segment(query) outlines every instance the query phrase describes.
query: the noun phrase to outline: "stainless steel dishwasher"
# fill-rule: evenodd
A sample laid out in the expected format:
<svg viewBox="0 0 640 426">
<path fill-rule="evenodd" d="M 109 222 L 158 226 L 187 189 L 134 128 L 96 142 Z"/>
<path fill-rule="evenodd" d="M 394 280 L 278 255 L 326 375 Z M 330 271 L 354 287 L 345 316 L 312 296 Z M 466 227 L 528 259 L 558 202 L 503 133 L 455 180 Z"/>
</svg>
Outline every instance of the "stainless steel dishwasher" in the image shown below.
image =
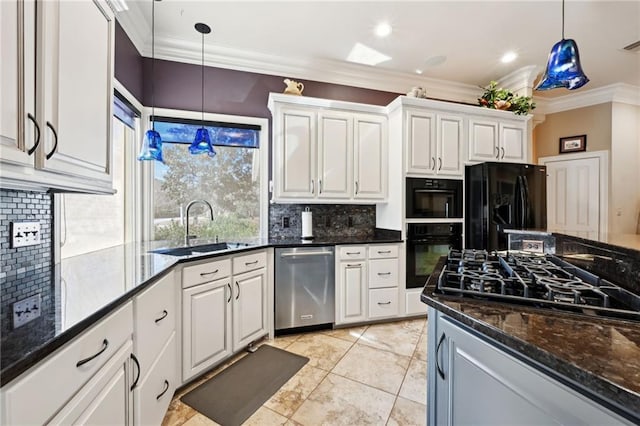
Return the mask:
<svg viewBox="0 0 640 426">
<path fill-rule="evenodd" d="M 335 315 L 335 273 L 334 246 L 316 246 L 318 247 L 275 248 L 275 330 L 283 330 L 308 326 L 333 323 Z"/>
</svg>

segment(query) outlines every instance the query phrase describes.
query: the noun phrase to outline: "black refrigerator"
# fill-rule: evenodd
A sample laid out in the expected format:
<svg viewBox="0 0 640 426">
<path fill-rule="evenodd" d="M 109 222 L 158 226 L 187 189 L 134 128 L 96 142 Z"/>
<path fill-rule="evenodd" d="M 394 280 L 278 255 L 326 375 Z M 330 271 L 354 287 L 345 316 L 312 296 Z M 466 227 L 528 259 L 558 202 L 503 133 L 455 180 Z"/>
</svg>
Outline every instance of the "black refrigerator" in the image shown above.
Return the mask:
<svg viewBox="0 0 640 426">
<path fill-rule="evenodd" d="M 507 250 L 507 236 L 503 233 L 503 229 L 531 229 L 546 230 L 546 167 L 537 165 L 510 163 L 487 162 L 465 167 L 465 249 Z"/>
</svg>

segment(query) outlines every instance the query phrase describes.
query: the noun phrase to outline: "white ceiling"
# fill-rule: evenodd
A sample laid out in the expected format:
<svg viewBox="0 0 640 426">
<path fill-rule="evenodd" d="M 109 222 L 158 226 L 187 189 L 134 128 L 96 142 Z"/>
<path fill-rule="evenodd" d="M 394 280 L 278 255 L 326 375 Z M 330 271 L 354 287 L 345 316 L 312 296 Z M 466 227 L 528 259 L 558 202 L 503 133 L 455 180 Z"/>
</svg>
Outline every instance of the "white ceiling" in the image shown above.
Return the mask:
<svg viewBox="0 0 640 426">
<path fill-rule="evenodd" d="M 536 70 L 543 71 L 550 48 L 561 38 L 561 1 L 279 1 L 215 1 L 163 0 L 155 3 L 156 57 L 187 62 L 200 63 L 201 35 L 194 30 L 195 22 L 203 22 L 212 27 L 212 34 L 205 36 L 206 63 L 210 65 L 285 76 L 293 78 L 325 81 L 393 91 L 405 91 L 416 84 L 429 88 L 440 80 L 453 82 L 463 88 L 484 86 L 491 80 L 498 80 L 526 66 L 537 66 Z M 620 83 L 640 87 L 640 49 L 629 53 L 623 47 L 640 39 L 640 1 L 568 1 L 565 6 L 565 38 L 574 38 L 579 46 L 583 69 L 591 81 L 584 87 L 572 92 L 562 89 L 534 93 L 537 97 L 555 97 Z M 151 1 L 128 0 L 129 10 L 118 14 L 118 19 L 144 56 L 151 56 Z M 348 63 L 345 58 L 358 41 L 393 58 L 375 67 Z M 380 40 L 372 31 L 380 21 L 388 21 L 394 29 L 390 36 Z M 501 55 L 510 50 L 517 52 L 518 58 L 510 64 L 500 63 Z M 430 66 L 433 57 L 447 57 L 443 63 Z M 421 76 L 414 72 L 419 68 L 425 70 Z"/>
</svg>

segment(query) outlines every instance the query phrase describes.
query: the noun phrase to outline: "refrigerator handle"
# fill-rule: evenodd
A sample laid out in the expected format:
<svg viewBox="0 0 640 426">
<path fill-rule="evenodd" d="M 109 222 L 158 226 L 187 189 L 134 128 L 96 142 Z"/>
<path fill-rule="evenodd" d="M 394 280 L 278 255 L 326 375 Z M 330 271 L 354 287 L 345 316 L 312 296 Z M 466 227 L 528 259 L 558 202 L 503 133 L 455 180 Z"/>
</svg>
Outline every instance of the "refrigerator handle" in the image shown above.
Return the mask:
<svg viewBox="0 0 640 426">
<path fill-rule="evenodd" d="M 522 183 L 523 203 L 522 208 L 523 210 L 522 214 L 523 228 L 527 228 L 529 225 L 528 217 L 528 213 L 530 210 L 530 198 L 529 194 L 528 181 L 526 176 L 522 176 Z"/>
</svg>

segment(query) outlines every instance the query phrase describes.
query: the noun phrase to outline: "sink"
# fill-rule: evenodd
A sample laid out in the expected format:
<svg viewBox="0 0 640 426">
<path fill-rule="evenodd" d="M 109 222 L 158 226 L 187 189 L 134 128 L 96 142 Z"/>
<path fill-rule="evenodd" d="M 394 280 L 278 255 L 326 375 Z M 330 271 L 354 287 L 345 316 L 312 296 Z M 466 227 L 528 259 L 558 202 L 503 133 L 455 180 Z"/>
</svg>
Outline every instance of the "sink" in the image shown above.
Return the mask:
<svg viewBox="0 0 640 426">
<path fill-rule="evenodd" d="M 235 248 L 246 247 L 250 244 L 242 243 L 232 243 L 222 242 L 220 243 L 215 243 L 192 246 L 159 249 L 150 251 L 150 253 L 154 253 L 175 256 L 184 256 L 196 254 L 202 254 L 206 253 L 226 250 Z"/>
</svg>

